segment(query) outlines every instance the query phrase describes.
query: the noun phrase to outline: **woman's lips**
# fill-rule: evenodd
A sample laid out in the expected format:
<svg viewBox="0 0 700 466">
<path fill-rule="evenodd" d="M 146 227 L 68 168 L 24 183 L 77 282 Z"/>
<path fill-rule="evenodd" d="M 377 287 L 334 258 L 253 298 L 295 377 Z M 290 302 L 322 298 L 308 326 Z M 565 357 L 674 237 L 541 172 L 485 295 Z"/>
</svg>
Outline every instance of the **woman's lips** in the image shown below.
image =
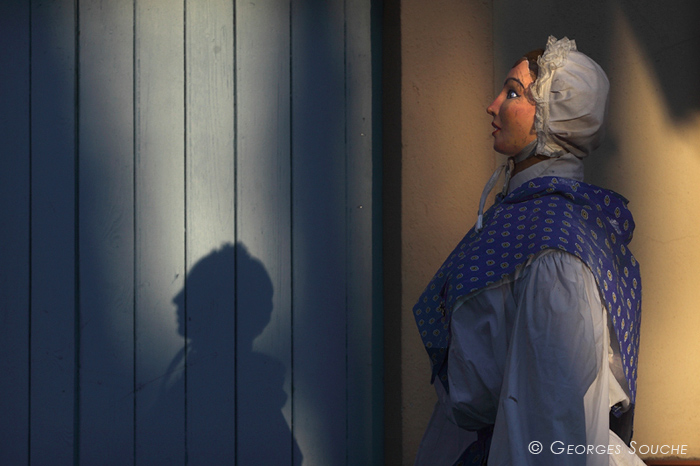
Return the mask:
<svg viewBox="0 0 700 466">
<path fill-rule="evenodd" d="M 492 136 L 496 136 L 494 135 L 501 129 L 498 126 L 493 123 L 492 122 L 492 126 L 496 129 L 492 132 Z"/>
</svg>

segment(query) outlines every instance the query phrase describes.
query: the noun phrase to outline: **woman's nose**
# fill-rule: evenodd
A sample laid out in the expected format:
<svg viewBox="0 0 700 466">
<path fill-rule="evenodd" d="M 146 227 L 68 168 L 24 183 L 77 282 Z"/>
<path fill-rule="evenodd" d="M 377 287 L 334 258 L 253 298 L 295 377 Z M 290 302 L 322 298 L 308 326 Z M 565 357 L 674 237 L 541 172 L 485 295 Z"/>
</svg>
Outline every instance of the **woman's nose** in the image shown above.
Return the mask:
<svg viewBox="0 0 700 466">
<path fill-rule="evenodd" d="M 494 117 L 496 116 L 498 98 L 496 98 L 487 108 L 486 110 L 488 114 Z"/>
</svg>

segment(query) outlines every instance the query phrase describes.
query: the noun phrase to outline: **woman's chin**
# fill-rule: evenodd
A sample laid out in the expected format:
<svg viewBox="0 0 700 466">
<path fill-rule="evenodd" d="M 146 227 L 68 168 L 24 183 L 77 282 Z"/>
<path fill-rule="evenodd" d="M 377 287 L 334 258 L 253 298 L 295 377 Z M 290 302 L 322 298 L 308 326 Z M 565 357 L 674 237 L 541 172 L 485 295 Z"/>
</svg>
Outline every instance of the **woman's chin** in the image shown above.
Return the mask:
<svg viewBox="0 0 700 466">
<path fill-rule="evenodd" d="M 509 156 L 514 155 L 509 151 L 504 149 L 494 144 L 493 148 L 495 152 L 505 156 Z"/>
</svg>

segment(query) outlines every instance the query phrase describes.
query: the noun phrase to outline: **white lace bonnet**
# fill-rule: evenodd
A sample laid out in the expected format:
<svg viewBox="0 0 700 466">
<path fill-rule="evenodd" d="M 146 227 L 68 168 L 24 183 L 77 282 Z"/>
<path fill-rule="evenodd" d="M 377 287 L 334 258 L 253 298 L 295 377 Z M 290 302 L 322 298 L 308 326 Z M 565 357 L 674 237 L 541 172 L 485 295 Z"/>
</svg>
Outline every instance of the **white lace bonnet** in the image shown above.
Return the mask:
<svg viewBox="0 0 700 466">
<path fill-rule="evenodd" d="M 569 152 L 580 158 L 585 157 L 598 147 L 604 136 L 604 123 L 607 110 L 609 83 L 607 76 L 600 66 L 587 56 L 577 50 L 575 41 L 565 37 L 559 40 L 550 35 L 544 54 L 538 58 L 539 73 L 537 78 L 530 88 L 532 96 L 536 103 L 535 124 L 537 135 L 537 146 L 534 153 L 550 157 L 557 157 Z"/>
</svg>

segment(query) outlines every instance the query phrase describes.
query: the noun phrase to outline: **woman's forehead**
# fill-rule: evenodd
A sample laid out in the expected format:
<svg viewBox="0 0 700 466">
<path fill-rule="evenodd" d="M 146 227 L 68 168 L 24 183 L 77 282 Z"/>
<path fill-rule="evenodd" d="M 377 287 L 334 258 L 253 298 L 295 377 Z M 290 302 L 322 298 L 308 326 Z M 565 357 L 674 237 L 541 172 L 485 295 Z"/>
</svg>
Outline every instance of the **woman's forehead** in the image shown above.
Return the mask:
<svg viewBox="0 0 700 466">
<path fill-rule="evenodd" d="M 533 81 L 531 77 L 529 69 L 527 60 L 522 60 L 515 66 L 511 69 L 506 77 L 506 82 L 510 79 L 515 79 L 521 83 L 525 88 Z"/>
</svg>

